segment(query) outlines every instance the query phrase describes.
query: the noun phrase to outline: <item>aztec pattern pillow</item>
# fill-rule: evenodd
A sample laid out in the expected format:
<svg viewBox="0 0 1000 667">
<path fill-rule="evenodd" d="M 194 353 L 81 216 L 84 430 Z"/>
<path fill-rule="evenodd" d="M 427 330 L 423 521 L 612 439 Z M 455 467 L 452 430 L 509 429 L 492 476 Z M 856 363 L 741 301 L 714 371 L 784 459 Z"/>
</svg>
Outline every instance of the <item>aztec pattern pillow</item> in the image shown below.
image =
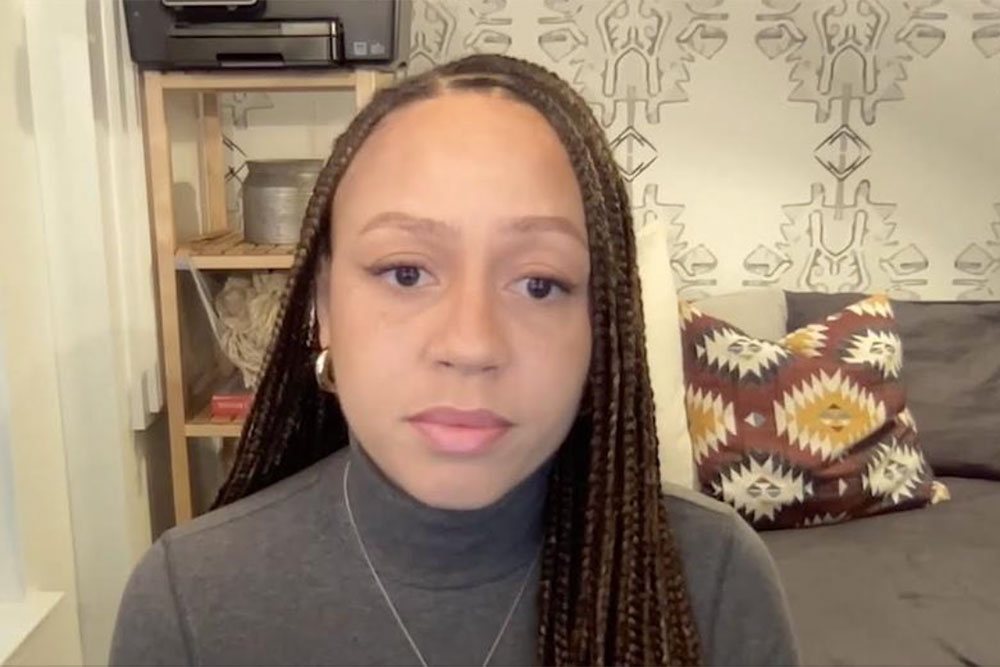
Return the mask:
<svg viewBox="0 0 1000 667">
<path fill-rule="evenodd" d="M 905 403 L 905 391 L 900 379 L 902 352 L 889 299 L 881 295 L 864 299 L 819 322 L 793 331 L 777 342 L 752 338 L 725 322 L 705 315 L 689 304 L 680 304 L 688 422 L 701 490 L 735 507 L 755 528 L 764 529 L 812 526 L 918 507 L 946 497 L 946 489 L 936 482 L 917 441 L 915 425 Z"/>
</svg>

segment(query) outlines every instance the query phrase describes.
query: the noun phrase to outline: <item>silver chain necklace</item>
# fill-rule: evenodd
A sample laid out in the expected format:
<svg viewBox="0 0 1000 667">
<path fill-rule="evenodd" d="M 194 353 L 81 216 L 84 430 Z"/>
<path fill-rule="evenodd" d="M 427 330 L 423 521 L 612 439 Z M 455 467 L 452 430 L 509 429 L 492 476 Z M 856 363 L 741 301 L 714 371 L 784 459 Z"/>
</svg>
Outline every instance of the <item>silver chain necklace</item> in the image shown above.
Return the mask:
<svg viewBox="0 0 1000 667">
<path fill-rule="evenodd" d="M 366 564 L 389 609 L 420 663 L 422 667 L 429 667 L 427 663 L 401 617 L 378 573 L 374 566 L 360 533 L 352 511 L 348 492 L 347 483 L 350 466 L 350 460 L 345 465 L 343 477 L 343 493 L 345 506 L 351 526 Z M 536 554 L 500 629 L 481 666 L 487 667 L 507 629 L 515 611 L 524 595 L 527 586 L 538 560 L 538 554 Z"/>
</svg>

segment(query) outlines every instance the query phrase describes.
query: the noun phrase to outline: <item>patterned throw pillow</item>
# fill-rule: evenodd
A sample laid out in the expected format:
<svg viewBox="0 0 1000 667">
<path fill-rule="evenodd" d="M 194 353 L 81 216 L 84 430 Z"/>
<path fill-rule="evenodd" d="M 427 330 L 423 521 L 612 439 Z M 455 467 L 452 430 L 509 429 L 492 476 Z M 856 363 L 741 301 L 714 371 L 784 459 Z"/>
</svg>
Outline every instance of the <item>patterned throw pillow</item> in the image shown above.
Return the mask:
<svg viewBox="0 0 1000 667">
<path fill-rule="evenodd" d="M 811 526 L 917 507 L 946 498 L 946 488 L 935 481 L 917 441 L 916 427 L 905 403 L 905 391 L 901 381 L 902 351 L 889 299 L 879 294 L 856 303 L 822 321 L 799 329 L 777 342 L 752 338 L 723 321 L 704 315 L 688 303 L 680 304 L 688 422 L 701 490 L 735 507 L 755 527 L 763 529 Z"/>
</svg>

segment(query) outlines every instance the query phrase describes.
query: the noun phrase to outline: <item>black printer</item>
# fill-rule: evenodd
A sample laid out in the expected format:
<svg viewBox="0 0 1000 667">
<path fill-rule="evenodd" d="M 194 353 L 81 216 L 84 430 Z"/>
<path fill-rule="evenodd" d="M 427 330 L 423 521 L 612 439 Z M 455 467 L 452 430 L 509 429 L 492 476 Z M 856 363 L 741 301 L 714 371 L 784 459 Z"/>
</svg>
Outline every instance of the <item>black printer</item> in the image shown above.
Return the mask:
<svg viewBox="0 0 1000 667">
<path fill-rule="evenodd" d="M 409 13 L 411 0 L 123 0 L 131 54 L 136 63 L 146 68 L 164 70 L 240 68 L 329 68 L 359 66 L 401 65 L 405 60 L 409 44 Z"/>
</svg>

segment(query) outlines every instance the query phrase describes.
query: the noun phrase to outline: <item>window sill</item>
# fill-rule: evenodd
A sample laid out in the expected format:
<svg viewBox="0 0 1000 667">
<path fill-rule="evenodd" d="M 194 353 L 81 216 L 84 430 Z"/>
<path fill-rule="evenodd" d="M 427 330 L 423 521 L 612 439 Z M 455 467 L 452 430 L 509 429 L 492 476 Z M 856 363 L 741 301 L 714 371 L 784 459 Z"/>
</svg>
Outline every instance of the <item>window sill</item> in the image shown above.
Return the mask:
<svg viewBox="0 0 1000 667">
<path fill-rule="evenodd" d="M 28 591 L 22 601 L 16 602 L 0 603 L 0 664 L 4 664 L 31 634 L 34 630 L 40 626 L 65 595 L 60 592 L 50 592 Z"/>
</svg>

